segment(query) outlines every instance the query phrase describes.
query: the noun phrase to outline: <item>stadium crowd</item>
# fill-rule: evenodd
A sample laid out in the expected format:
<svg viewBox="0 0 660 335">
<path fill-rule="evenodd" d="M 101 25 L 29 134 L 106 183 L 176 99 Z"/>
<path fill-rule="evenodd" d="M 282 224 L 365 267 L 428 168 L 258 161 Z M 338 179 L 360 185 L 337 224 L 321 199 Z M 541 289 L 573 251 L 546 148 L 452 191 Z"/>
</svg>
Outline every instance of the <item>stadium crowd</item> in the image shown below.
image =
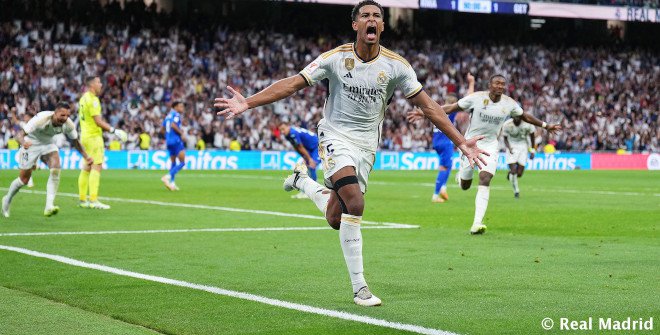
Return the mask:
<svg viewBox="0 0 660 335">
<path fill-rule="evenodd" d="M 76 103 L 83 92 L 85 76 L 100 75 L 105 88 L 101 98 L 104 115 L 111 125 L 124 129 L 131 134 L 123 149 L 147 148 L 160 149 L 165 145 L 159 134 L 161 123 L 172 101 L 180 100 L 186 103 L 183 127 L 187 148 L 261 150 L 277 150 L 290 148 L 277 129 L 278 120 L 284 118 L 311 130 L 321 118 L 327 88 L 322 84 L 302 91 L 283 101 L 245 113 L 243 117 L 227 121 L 217 118 L 211 107 L 212 98 L 226 94 L 226 85 L 238 88 L 245 94 L 252 94 L 286 76 L 294 75 L 321 53 L 350 40 L 328 35 L 304 38 L 292 34 L 261 30 L 236 30 L 221 26 L 199 33 L 180 28 L 130 29 L 128 25 L 110 24 L 101 27 L 60 21 L 48 24 L 39 21 L 16 20 L 1 23 L 0 30 L 0 148 L 14 148 L 18 145 L 13 138 L 23 123 L 38 111 L 51 110 L 58 98 Z M 533 44 L 519 44 L 418 40 L 385 37 L 384 44 L 409 60 L 428 93 L 439 102 L 448 93 L 465 94 L 467 72 L 477 75 L 477 90 L 486 89 L 488 77 L 498 72 L 509 79 L 508 94 L 521 103 L 524 109 L 549 122 L 560 122 L 565 130 L 551 137 L 539 136 L 540 147 L 551 142 L 557 150 L 573 151 L 616 150 L 624 148 L 628 151 L 660 151 L 660 131 L 658 127 L 660 64 L 657 53 L 642 49 L 589 46 L 560 48 Z M 412 107 L 398 91 L 386 113 L 381 149 L 422 151 L 430 149 L 432 131 L 430 123 L 408 124 L 404 116 Z M 110 138 L 111 149 L 119 149 L 119 144 Z"/>
</svg>

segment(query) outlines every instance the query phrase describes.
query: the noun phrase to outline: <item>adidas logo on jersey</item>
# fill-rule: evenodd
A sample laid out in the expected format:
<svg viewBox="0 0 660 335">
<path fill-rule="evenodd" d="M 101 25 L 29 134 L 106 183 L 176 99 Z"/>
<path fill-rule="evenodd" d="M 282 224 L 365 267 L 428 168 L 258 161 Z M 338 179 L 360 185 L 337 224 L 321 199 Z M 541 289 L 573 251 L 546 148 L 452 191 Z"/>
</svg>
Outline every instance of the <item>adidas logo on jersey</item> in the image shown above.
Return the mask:
<svg viewBox="0 0 660 335">
<path fill-rule="evenodd" d="M 353 78 L 350 72 L 349 72 L 343 77 L 346 78 Z"/>
</svg>

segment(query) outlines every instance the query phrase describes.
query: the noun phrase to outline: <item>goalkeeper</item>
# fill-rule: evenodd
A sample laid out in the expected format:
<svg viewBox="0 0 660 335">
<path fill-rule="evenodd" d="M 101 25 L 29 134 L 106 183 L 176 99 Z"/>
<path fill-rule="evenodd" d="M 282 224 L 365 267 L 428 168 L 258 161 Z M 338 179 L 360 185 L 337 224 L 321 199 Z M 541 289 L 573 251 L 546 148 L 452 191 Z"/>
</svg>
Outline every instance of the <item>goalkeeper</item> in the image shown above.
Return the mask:
<svg viewBox="0 0 660 335">
<path fill-rule="evenodd" d="M 87 77 L 85 82 L 87 89 L 79 101 L 79 120 L 81 131 L 81 143 L 85 150 L 93 159 L 93 163 L 90 165 L 84 162 L 80 173 L 78 181 L 80 201 L 78 207 L 97 209 L 110 209 L 110 206 L 102 203 L 98 201 L 98 194 L 100 183 L 100 176 L 104 160 L 104 143 L 102 132 L 107 131 L 114 134 L 124 143 L 127 139 L 127 132 L 113 127 L 104 120 L 101 115 L 101 105 L 98 97 L 102 91 L 102 84 L 98 76 Z M 89 199 L 86 197 L 89 193 Z"/>
</svg>

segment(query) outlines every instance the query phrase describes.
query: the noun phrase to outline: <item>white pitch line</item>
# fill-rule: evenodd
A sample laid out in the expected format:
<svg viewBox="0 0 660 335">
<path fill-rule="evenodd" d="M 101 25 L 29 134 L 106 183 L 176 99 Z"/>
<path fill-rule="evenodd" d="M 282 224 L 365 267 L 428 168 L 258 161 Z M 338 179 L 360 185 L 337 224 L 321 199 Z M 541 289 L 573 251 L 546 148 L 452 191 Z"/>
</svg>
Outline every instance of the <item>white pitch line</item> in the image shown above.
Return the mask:
<svg viewBox="0 0 660 335">
<path fill-rule="evenodd" d="M 158 230 L 131 230 L 87 231 L 75 231 L 53 232 L 27 232 L 5 233 L 0 233 L 0 237 L 23 236 L 39 236 L 62 235 L 101 235 L 124 234 L 145 234 L 168 233 L 184 233 L 207 232 L 243 232 L 266 231 L 306 231 L 329 230 L 331 229 L 328 227 L 259 227 L 255 228 L 210 228 L 188 229 L 178 229 L 166 230 L 162 229 Z M 409 227 L 404 227 L 384 225 L 364 226 L 362 229 L 412 229 Z"/>
<path fill-rule="evenodd" d="M 260 210 L 238 208 L 217 206 L 202 205 L 181 203 L 147 200 L 110 197 L 98 197 L 102 200 L 120 202 L 145 204 L 170 207 L 176 207 L 202 209 L 210 210 L 245 213 L 289 217 L 319 220 L 325 221 L 325 217 L 311 215 Z M 419 226 L 410 224 L 386 222 L 379 222 L 363 220 L 362 223 L 370 225 L 382 225 L 400 228 L 419 228 Z M 45 195 L 47 193 L 43 191 L 27 190 L 22 190 L 21 193 Z M 58 193 L 58 196 L 62 196 L 78 198 L 79 194 L 65 193 Z M 7 190 L 7 188 L 0 188 L 0 190 Z"/>
<path fill-rule="evenodd" d="M 65 264 L 138 279 L 197 290 L 211 293 L 260 303 L 293 310 L 372 325 L 422 334 L 435 335 L 458 335 L 458 334 L 442 330 L 429 328 L 421 326 L 396 322 L 340 311 L 322 308 L 275 299 L 238 291 L 229 290 L 217 287 L 192 283 L 184 281 L 139 273 L 103 265 L 99 264 L 90 263 L 58 255 L 49 254 L 22 248 L 2 245 L 0 245 L 0 249 L 19 253 L 35 257 L 48 259 Z"/>
</svg>

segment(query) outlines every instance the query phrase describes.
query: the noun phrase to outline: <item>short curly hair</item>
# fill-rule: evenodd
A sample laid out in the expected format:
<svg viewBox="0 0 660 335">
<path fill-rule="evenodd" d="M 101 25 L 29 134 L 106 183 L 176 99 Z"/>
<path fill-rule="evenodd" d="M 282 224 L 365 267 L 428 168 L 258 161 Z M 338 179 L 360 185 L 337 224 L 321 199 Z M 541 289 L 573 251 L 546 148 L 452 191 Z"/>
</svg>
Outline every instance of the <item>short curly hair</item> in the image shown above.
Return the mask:
<svg viewBox="0 0 660 335">
<path fill-rule="evenodd" d="M 351 17 L 353 21 L 357 21 L 357 17 L 359 13 L 360 8 L 367 5 L 372 5 L 377 6 L 380 10 L 382 16 L 384 17 L 384 10 L 382 6 L 377 2 L 372 0 L 364 0 L 355 5 L 351 13 Z"/>
</svg>

